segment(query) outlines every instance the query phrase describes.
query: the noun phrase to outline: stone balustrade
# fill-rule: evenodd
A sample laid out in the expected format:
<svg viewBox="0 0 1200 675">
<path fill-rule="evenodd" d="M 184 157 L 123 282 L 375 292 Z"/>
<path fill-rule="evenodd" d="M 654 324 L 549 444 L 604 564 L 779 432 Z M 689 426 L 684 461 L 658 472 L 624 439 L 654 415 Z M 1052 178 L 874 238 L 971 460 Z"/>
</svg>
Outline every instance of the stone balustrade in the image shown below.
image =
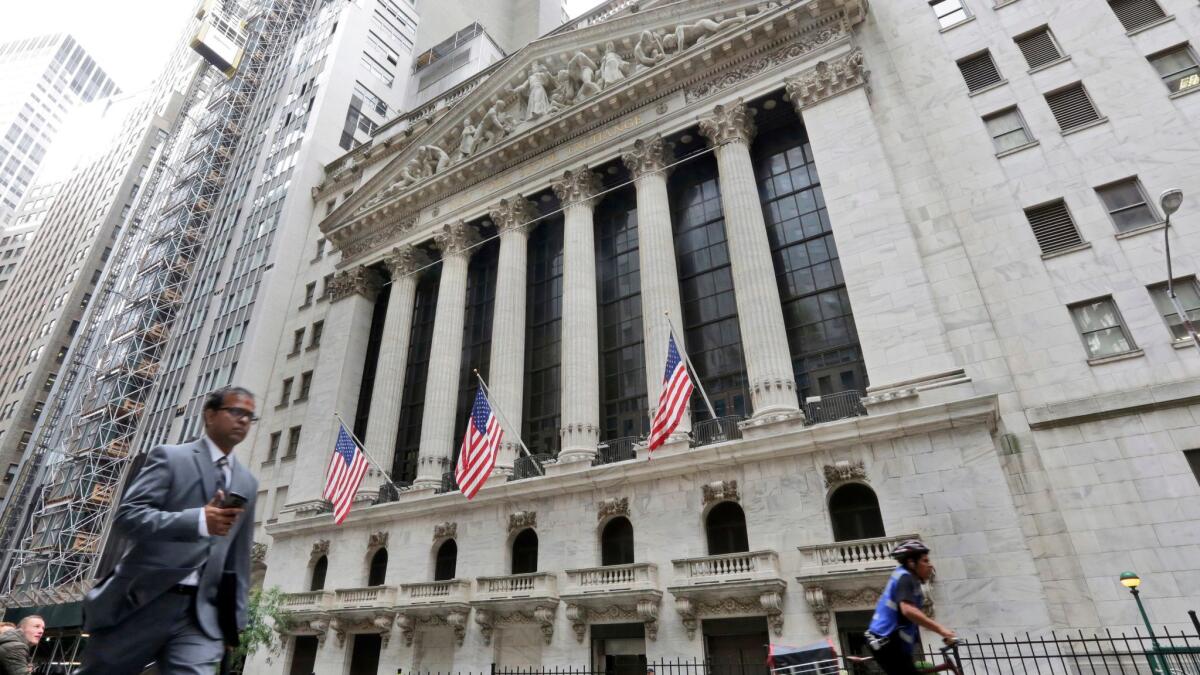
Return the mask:
<svg viewBox="0 0 1200 675">
<path fill-rule="evenodd" d="M 453 579 L 440 581 L 405 584 L 400 585 L 398 604 L 405 607 L 460 604 L 469 602 L 471 594 L 471 584 L 469 580 L 463 579 Z"/>
<path fill-rule="evenodd" d="M 477 577 L 476 582 L 475 600 L 486 601 L 541 597 L 556 597 L 557 593 L 556 574 L 548 572 L 531 573 L 489 577 Z"/>
<path fill-rule="evenodd" d="M 564 590 L 564 595 L 600 594 L 629 591 L 658 590 L 658 581 L 657 566 L 650 563 L 634 563 L 628 564 L 566 570 L 568 579 L 567 586 Z"/>
<path fill-rule="evenodd" d="M 781 575 L 777 552 L 765 550 L 751 552 L 716 555 L 673 560 L 676 584 L 694 586 L 719 584 L 757 580 L 778 579 Z"/>
<path fill-rule="evenodd" d="M 318 611 L 331 608 L 334 595 L 333 591 L 320 590 L 313 591 L 283 594 L 282 603 L 284 611 L 293 612 Z"/>
<path fill-rule="evenodd" d="M 891 569 L 897 565 L 890 554 L 901 541 L 920 538 L 915 534 L 903 534 L 893 536 L 854 540 L 825 544 L 797 547 L 801 557 L 801 576 L 812 576 L 846 574 L 861 572 L 872 572 Z"/>
<path fill-rule="evenodd" d="M 389 608 L 395 604 L 396 590 L 395 586 L 374 586 L 360 588 L 338 589 L 334 591 L 334 609 Z"/>
</svg>

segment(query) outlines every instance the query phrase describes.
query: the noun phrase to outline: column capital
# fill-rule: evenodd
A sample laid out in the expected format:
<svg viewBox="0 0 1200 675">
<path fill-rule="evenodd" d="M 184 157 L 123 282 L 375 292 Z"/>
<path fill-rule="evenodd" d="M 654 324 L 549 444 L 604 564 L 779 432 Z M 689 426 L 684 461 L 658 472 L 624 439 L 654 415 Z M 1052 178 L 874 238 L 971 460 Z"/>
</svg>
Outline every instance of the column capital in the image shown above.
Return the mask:
<svg viewBox="0 0 1200 675">
<path fill-rule="evenodd" d="M 749 115 L 743 99 L 740 98 L 728 104 L 719 104 L 715 107 L 711 116 L 700 120 L 699 127 L 699 132 L 715 145 L 725 144 L 731 142 L 741 142 L 749 145 L 756 133 L 756 127 L 753 118 Z"/>
<path fill-rule="evenodd" d="M 423 251 L 411 245 L 406 244 L 394 248 L 384 261 L 385 266 L 389 269 L 393 282 L 412 274 L 430 262 L 428 255 Z"/>
<path fill-rule="evenodd" d="M 464 256 L 469 257 L 468 249 L 480 240 L 476 230 L 460 220 L 452 223 L 445 224 L 434 236 L 437 247 L 442 251 L 443 258 L 458 256 Z"/>
<path fill-rule="evenodd" d="M 869 72 L 865 67 L 863 52 L 860 47 L 829 61 L 822 60 L 795 78 L 785 79 L 785 92 L 798 112 L 817 103 L 868 83 Z"/>
<path fill-rule="evenodd" d="M 594 205 L 594 200 L 601 190 L 602 180 L 600 174 L 591 171 L 585 164 L 582 168 L 574 171 L 565 171 L 562 179 L 552 184 L 552 188 L 557 196 L 564 206 L 571 204 L 584 204 L 590 206 Z"/>
<path fill-rule="evenodd" d="M 331 282 L 331 286 L 329 290 L 330 300 L 335 303 L 341 300 L 354 295 L 361 295 L 369 300 L 373 300 L 380 287 L 378 276 L 369 269 L 361 265 L 338 273 Z"/>
<path fill-rule="evenodd" d="M 537 218 L 539 214 L 536 204 L 530 200 L 524 198 L 521 194 L 517 194 L 513 199 L 501 199 L 499 203 L 489 210 L 489 216 L 501 234 L 512 231 L 527 234 L 532 226 L 532 221 Z"/>
<path fill-rule="evenodd" d="M 646 174 L 664 171 L 668 163 L 665 156 L 662 137 L 658 134 L 648 138 L 636 140 L 632 146 L 624 151 L 621 156 L 622 161 L 630 171 L 636 180 Z"/>
</svg>

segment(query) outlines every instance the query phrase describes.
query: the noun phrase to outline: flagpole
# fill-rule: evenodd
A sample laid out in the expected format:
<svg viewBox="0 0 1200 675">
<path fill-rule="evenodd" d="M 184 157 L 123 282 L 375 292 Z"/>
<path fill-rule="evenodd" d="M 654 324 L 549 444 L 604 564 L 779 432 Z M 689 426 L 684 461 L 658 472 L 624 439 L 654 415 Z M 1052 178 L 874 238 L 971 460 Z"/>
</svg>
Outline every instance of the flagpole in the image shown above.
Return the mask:
<svg viewBox="0 0 1200 675">
<path fill-rule="evenodd" d="M 513 430 L 511 425 L 506 418 L 501 410 L 495 403 L 491 396 L 490 391 L 477 369 L 472 369 L 479 383 L 489 404 L 499 417 L 504 426 L 508 428 L 510 432 L 516 439 L 527 456 L 532 459 L 532 454 L 528 448 L 520 437 L 518 432 Z M 533 460 L 533 464 L 538 467 L 540 475 L 545 475 L 544 470 L 536 460 Z"/>
<path fill-rule="evenodd" d="M 363 454 L 381 473 L 390 486 L 397 489 L 400 487 L 395 483 L 387 472 L 381 466 L 366 450 L 365 445 L 354 433 L 352 429 L 340 415 L 336 410 L 333 414 L 341 425 L 358 445 L 360 450 Z"/>
<path fill-rule="evenodd" d="M 687 364 L 689 371 L 689 375 L 700 392 L 710 414 L 711 419 L 716 419 L 717 416 L 700 379 L 697 371 L 691 361 L 686 349 L 682 347 L 678 339 L 676 342 L 677 350 L 680 351 Z M 672 323 L 669 316 L 669 312 L 664 311 L 664 317 L 667 323 L 670 334 L 673 339 L 676 335 Z"/>
</svg>

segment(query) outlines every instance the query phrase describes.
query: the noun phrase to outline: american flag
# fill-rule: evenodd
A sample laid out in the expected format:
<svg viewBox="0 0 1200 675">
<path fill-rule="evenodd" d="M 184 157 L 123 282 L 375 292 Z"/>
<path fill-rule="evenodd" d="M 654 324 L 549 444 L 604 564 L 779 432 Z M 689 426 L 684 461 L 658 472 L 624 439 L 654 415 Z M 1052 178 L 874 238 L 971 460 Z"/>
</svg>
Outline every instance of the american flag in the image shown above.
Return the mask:
<svg viewBox="0 0 1200 675">
<path fill-rule="evenodd" d="M 651 452 L 661 446 L 676 428 L 684 415 L 693 387 L 685 364 L 681 358 L 672 333 L 669 339 L 665 372 L 656 412 L 651 424 L 648 448 Z"/>
<path fill-rule="evenodd" d="M 503 431 L 491 409 L 481 386 L 475 398 L 455 470 L 455 477 L 461 493 L 469 500 L 474 497 L 490 475 L 495 465 L 498 447 L 503 436 Z"/>
<path fill-rule="evenodd" d="M 369 466 L 366 456 L 347 430 L 344 425 L 339 424 L 339 430 L 333 454 L 327 472 L 327 479 L 322 496 L 333 504 L 335 524 L 341 524 L 348 515 L 354 496 Z"/>
</svg>

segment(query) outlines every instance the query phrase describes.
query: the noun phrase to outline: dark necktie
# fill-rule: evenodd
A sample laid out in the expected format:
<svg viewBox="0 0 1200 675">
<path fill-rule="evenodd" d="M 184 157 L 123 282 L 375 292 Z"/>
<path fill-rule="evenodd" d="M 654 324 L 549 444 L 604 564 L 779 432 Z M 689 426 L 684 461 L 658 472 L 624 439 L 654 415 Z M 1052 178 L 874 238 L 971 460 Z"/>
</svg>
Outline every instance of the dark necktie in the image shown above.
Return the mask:
<svg viewBox="0 0 1200 675">
<path fill-rule="evenodd" d="M 216 490 L 220 492 L 227 492 L 227 487 L 225 475 L 225 468 L 228 464 L 228 457 L 221 457 L 216 463 L 217 472 L 216 481 Z"/>
</svg>

